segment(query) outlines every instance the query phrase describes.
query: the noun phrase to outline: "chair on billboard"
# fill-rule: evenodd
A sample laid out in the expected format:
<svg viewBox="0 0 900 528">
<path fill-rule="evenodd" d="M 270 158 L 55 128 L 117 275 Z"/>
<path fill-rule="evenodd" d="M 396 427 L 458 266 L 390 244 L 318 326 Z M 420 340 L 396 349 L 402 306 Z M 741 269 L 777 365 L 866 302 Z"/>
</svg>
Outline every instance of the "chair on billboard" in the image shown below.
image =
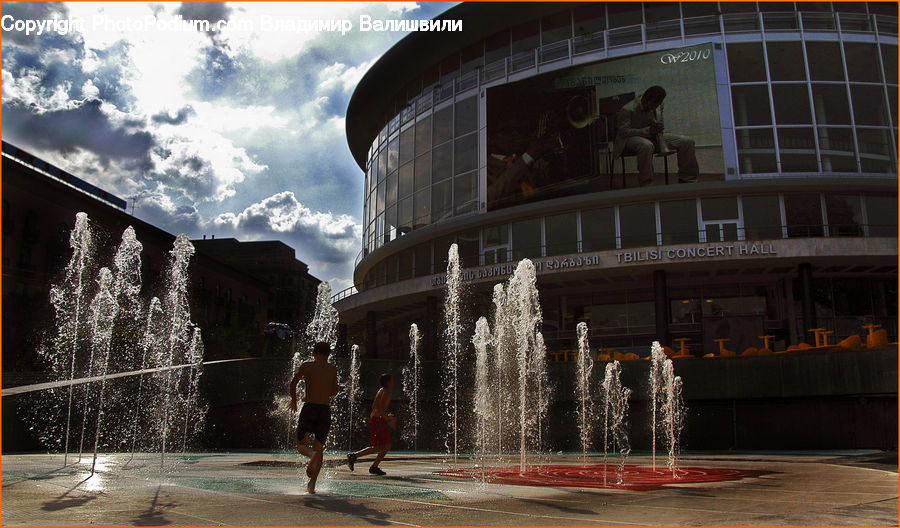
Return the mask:
<svg viewBox="0 0 900 528">
<path fill-rule="evenodd" d="M 612 186 L 612 176 L 615 172 L 615 146 L 615 142 L 618 129 L 618 113 L 625 105 L 634 100 L 636 95 L 633 91 L 609 97 L 598 99 L 597 103 L 599 116 L 606 134 L 606 150 L 607 168 L 610 175 L 610 186 Z M 653 153 L 655 158 L 663 158 L 664 164 L 665 183 L 669 184 L 669 171 L 668 160 L 671 155 L 678 153 L 674 149 L 662 153 L 657 150 Z M 626 147 L 619 158 L 621 170 L 622 188 L 625 188 L 625 177 L 626 173 L 625 162 L 625 156 L 637 156 L 636 152 Z"/>
</svg>

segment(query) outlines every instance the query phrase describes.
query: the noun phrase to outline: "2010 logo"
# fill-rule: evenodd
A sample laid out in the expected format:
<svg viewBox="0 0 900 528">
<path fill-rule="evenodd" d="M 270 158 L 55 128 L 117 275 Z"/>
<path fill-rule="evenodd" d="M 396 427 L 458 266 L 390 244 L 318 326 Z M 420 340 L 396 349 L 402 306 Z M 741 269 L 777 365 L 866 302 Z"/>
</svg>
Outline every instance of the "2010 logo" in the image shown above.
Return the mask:
<svg viewBox="0 0 900 528">
<path fill-rule="evenodd" d="M 711 49 L 707 48 L 702 50 L 682 51 L 673 53 L 671 52 L 666 52 L 660 56 L 660 62 L 667 65 L 672 64 L 690 62 L 708 59 L 711 57 Z"/>
</svg>

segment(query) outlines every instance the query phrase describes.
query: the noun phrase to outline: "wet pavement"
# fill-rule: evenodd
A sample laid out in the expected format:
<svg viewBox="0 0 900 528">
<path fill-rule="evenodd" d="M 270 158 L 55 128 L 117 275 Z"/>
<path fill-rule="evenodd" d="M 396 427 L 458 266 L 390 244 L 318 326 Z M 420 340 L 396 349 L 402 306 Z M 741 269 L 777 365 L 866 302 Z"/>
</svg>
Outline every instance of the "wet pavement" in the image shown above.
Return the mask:
<svg viewBox="0 0 900 528">
<path fill-rule="evenodd" d="M 69 456 L 69 466 L 63 467 L 63 455 L 3 455 L 2 460 L 2 525 L 7 526 L 118 525 L 159 526 L 267 526 L 330 525 L 353 526 L 388 525 L 425 526 L 621 525 L 794 526 L 898 526 L 897 452 L 690 453 L 679 461 L 680 466 L 750 475 L 738 480 L 715 482 L 675 482 L 645 490 L 482 483 L 470 478 L 457 478 L 436 473 L 451 467 L 440 456 L 391 454 L 381 467 L 388 473 L 384 478 L 367 474 L 368 461 L 360 461 L 352 473 L 339 454 L 328 454 L 316 495 L 306 494 L 306 477 L 298 456 L 284 453 L 208 453 L 166 458 L 163 472 L 159 455 L 100 455 L 91 477 L 91 456 L 76 464 L 77 455 Z M 549 463 L 576 467 L 581 464 L 581 456 L 553 456 Z M 628 464 L 651 466 L 650 456 L 631 456 Z M 588 464 L 602 464 L 602 456 L 588 457 Z M 472 462 L 460 457 L 459 467 L 472 467 Z M 516 464 L 519 460 L 510 457 L 504 465 Z M 665 461 L 657 457 L 657 465 L 664 467 Z"/>
</svg>

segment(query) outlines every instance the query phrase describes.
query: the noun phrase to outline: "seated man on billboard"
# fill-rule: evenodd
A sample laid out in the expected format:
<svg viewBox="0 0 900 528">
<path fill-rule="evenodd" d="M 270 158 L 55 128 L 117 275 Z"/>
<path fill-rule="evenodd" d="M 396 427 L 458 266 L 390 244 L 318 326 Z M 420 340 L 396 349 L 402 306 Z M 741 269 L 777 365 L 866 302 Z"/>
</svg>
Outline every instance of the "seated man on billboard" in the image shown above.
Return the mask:
<svg viewBox="0 0 900 528">
<path fill-rule="evenodd" d="M 547 131 L 550 126 L 551 116 L 545 112 L 539 117 L 537 130 L 529 133 L 527 123 L 520 116 L 513 116 L 506 119 L 488 138 L 487 181 L 487 195 L 488 207 L 512 205 L 528 197 L 544 184 L 548 165 L 542 158 L 553 150 L 559 139 Z"/>
<path fill-rule="evenodd" d="M 677 151 L 678 169 L 678 183 L 695 183 L 700 175 L 694 148 L 694 138 L 664 132 L 664 126 L 662 122 L 662 103 L 666 96 L 666 92 L 661 86 L 650 86 L 642 96 L 624 107 L 617 113 L 617 131 L 614 146 L 614 159 L 626 155 L 636 155 L 641 186 L 653 184 L 653 175 L 652 158 L 655 153 L 663 153 L 673 150 Z"/>
</svg>

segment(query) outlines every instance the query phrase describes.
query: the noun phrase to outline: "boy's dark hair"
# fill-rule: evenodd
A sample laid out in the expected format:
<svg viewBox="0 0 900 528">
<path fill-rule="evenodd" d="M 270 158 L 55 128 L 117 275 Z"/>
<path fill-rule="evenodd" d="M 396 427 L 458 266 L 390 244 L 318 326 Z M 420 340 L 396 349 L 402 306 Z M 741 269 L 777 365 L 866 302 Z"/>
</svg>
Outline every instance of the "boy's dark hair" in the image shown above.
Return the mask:
<svg viewBox="0 0 900 528">
<path fill-rule="evenodd" d="M 328 356 L 331 352 L 330 345 L 326 342 L 320 342 L 315 343 L 313 350 L 314 355 L 323 355 Z"/>
<path fill-rule="evenodd" d="M 380 384 L 382 387 L 386 387 L 388 382 L 392 379 L 391 375 L 387 373 L 385 373 L 380 376 L 379 380 Z"/>
</svg>

